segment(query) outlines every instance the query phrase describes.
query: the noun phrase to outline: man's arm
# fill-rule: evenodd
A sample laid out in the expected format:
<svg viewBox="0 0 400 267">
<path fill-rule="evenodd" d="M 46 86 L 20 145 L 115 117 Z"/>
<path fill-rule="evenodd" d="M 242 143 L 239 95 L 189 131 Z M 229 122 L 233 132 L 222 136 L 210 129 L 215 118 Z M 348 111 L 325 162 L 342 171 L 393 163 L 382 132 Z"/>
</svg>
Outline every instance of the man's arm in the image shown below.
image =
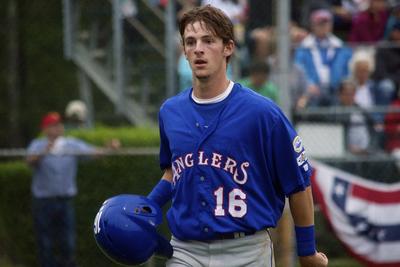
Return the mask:
<svg viewBox="0 0 400 267">
<path fill-rule="evenodd" d="M 171 168 L 164 169 L 164 173 L 158 184 L 156 185 L 147 197 L 152 200 L 156 202 L 160 207 L 163 207 L 172 197 L 172 185 L 173 173 Z"/>
<path fill-rule="evenodd" d="M 29 153 L 29 148 L 28 150 L 28 154 L 25 159 L 28 165 L 32 167 L 36 165 L 41 159 L 44 155 L 48 154 L 54 145 L 54 142 L 50 141 L 49 141 L 45 149 L 40 153 Z"/>
<path fill-rule="evenodd" d="M 171 168 L 167 168 L 167 170 L 166 168 L 162 177 L 162 179 L 164 179 L 170 182 L 171 184 L 172 182 L 173 175 L 172 170 Z"/>
<path fill-rule="evenodd" d="M 289 196 L 289 201 L 291 212 L 296 228 L 296 234 L 298 250 L 298 254 L 303 254 L 304 250 L 313 249 L 315 253 L 304 253 L 310 255 L 304 255 L 306 256 L 299 255 L 299 261 L 302 267 L 324 267 L 328 265 L 328 259 L 323 253 L 315 251 L 314 223 L 314 210 L 311 186 L 308 186 L 304 191 L 300 191 Z M 301 251 L 303 252 L 299 252 L 299 246 Z"/>
</svg>

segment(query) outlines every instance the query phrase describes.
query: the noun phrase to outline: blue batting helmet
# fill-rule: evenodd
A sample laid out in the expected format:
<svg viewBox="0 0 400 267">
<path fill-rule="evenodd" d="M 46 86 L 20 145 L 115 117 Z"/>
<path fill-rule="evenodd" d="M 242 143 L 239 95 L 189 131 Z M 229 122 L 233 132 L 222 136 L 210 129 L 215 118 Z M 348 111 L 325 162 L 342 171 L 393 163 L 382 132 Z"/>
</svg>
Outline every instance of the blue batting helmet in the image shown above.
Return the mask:
<svg viewBox="0 0 400 267">
<path fill-rule="evenodd" d="M 156 228 L 162 221 L 162 212 L 157 203 L 143 196 L 135 195 L 119 195 L 106 200 L 101 207 L 96 216 L 94 224 L 94 235 L 97 243 L 101 250 L 110 258 L 114 261 L 120 264 L 131 265 L 138 265 L 144 263 L 155 253 L 169 258 L 172 256 L 173 250 L 169 242 L 164 237 L 157 233 Z"/>
</svg>

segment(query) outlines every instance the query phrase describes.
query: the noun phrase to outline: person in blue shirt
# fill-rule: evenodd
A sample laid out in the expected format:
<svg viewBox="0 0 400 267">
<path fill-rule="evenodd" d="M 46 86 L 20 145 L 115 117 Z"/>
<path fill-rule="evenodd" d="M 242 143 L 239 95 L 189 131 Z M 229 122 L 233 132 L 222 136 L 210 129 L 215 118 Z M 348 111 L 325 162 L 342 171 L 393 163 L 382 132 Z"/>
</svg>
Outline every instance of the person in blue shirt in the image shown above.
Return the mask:
<svg viewBox="0 0 400 267">
<path fill-rule="evenodd" d="M 103 154 L 105 150 L 93 146 L 81 140 L 64 136 L 64 127 L 59 113 L 55 112 L 51 112 L 42 117 L 41 126 L 44 136 L 33 140 L 28 147 L 26 160 L 33 172 L 31 188 L 33 217 L 38 246 L 39 260 L 42 267 L 50 267 L 59 266 L 72 267 L 76 266 L 75 257 L 75 220 L 73 200 L 77 193 L 76 177 L 77 173 L 78 161 L 82 156 L 94 156 Z M 109 147 L 114 148 L 119 147 L 119 140 L 111 140 Z"/>
<path fill-rule="evenodd" d="M 349 62 L 352 55 L 352 51 L 349 47 L 345 46 L 341 40 L 332 33 L 333 19 L 331 12 L 325 9 L 319 9 L 312 12 L 310 17 L 311 27 L 311 32 L 301 43 L 295 50 L 294 59 L 294 63 L 304 70 L 308 81 L 307 96 L 307 106 L 326 106 L 334 104 L 334 100 L 337 94 L 337 90 L 339 85 L 342 80 L 348 77 L 349 73 Z"/>
</svg>

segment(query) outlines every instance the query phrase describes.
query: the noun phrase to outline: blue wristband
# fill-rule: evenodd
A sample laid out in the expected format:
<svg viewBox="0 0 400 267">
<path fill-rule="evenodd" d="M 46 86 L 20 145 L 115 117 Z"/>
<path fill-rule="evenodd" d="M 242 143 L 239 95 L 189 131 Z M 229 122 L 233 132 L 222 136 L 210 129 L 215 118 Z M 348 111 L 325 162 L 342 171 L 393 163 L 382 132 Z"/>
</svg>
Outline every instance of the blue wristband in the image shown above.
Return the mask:
<svg viewBox="0 0 400 267">
<path fill-rule="evenodd" d="M 159 182 L 153 189 L 147 197 L 152 200 L 156 202 L 160 207 L 162 207 L 171 199 L 172 195 L 172 183 L 162 178 Z"/>
<path fill-rule="evenodd" d="M 298 256 L 307 256 L 314 255 L 316 251 L 315 234 L 315 230 L 314 225 L 310 226 L 304 227 L 295 226 L 296 241 L 297 247 L 297 252 Z"/>
</svg>

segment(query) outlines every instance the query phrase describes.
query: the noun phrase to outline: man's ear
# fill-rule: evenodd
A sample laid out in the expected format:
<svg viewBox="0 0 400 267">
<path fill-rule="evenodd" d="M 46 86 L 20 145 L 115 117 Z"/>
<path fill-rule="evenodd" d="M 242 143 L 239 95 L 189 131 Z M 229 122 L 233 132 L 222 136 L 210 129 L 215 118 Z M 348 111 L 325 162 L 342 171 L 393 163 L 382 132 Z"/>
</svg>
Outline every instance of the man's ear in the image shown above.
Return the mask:
<svg viewBox="0 0 400 267">
<path fill-rule="evenodd" d="M 223 52 L 225 57 L 228 57 L 232 55 L 234 51 L 235 47 L 234 41 L 232 40 L 230 40 L 224 47 L 224 48 Z"/>
</svg>

